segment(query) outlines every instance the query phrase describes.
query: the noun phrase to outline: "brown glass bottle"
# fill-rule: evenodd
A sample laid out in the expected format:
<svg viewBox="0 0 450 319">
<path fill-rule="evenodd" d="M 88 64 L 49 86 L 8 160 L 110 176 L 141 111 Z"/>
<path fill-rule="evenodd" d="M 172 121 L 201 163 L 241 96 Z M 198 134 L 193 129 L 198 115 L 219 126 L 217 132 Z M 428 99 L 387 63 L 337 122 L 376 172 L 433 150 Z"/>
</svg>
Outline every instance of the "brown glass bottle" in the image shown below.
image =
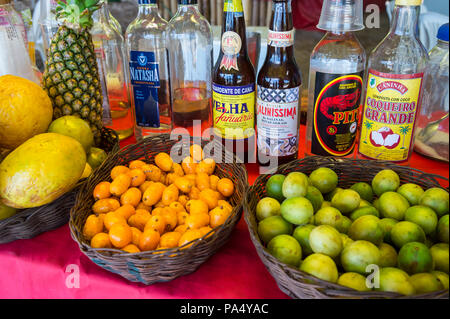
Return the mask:
<svg viewBox="0 0 450 319">
<path fill-rule="evenodd" d="M 255 118 L 256 86 L 256 77 L 254 68 L 249 58 L 247 48 L 245 19 L 241 0 L 225 0 L 224 6 L 221 50 L 213 72 L 213 123 L 215 135 L 221 138 L 224 145 L 245 163 L 256 162 Z"/>
<path fill-rule="evenodd" d="M 273 10 L 269 30 L 267 56 L 264 64 L 259 73 L 257 82 L 258 86 L 257 106 L 258 154 L 258 163 L 263 166 L 276 163 L 283 164 L 298 158 L 299 133 L 300 105 L 302 77 L 294 56 L 294 31 L 291 4 L 291 0 L 273 0 Z"/>
</svg>

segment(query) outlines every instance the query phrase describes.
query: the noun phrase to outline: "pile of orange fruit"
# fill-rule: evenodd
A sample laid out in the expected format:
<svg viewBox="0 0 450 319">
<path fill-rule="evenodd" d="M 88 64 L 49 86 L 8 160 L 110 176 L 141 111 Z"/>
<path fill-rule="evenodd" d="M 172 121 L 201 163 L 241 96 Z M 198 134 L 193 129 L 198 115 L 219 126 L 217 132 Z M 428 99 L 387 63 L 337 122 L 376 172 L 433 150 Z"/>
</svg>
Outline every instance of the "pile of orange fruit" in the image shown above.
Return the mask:
<svg viewBox="0 0 450 319">
<path fill-rule="evenodd" d="M 128 166 L 123 165 L 115 166 L 111 171 L 111 182 L 104 181 L 95 186 L 93 193 L 96 202 L 92 207 L 93 212 L 87 219 L 83 228 L 83 234 L 93 248 L 115 248 L 130 253 L 134 253 L 180 247 L 186 248 L 191 246 L 194 240 L 212 235 L 215 228 L 223 224 L 232 213 L 233 208 L 228 199 L 233 195 L 235 190 L 233 182 L 227 178 L 220 178 L 214 175 L 216 164 L 212 158 L 205 158 L 201 146 L 195 144 L 190 147 L 190 154 L 179 165 L 166 153 L 158 153 L 154 159 L 155 164 L 149 164 L 139 160 L 132 161 Z"/>
</svg>

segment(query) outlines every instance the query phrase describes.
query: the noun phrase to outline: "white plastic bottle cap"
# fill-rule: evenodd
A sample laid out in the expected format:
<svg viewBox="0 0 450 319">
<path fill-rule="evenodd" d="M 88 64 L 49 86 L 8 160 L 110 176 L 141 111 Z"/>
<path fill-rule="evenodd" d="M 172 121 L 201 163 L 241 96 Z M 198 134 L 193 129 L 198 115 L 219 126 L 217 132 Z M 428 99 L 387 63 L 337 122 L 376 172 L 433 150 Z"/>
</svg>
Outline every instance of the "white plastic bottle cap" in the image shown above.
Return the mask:
<svg viewBox="0 0 450 319">
<path fill-rule="evenodd" d="M 363 16 L 363 0 L 324 0 L 320 19 L 317 28 L 328 31 L 335 32 L 339 32 L 356 31 L 364 29 Z"/>
</svg>

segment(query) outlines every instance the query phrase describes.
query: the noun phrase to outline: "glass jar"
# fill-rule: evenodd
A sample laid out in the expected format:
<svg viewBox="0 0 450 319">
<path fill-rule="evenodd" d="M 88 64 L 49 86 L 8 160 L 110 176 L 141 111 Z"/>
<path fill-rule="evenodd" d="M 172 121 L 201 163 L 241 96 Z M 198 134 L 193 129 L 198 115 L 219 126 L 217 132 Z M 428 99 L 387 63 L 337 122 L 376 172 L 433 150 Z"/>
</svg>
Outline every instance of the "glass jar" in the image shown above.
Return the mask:
<svg viewBox="0 0 450 319">
<path fill-rule="evenodd" d="M 427 66 L 424 82 L 424 95 L 421 109 L 417 121 L 415 151 L 423 155 L 436 159 L 449 162 L 449 58 L 449 24 L 447 23 L 440 28 L 438 34 L 438 44 L 429 52 L 430 61 Z"/>
</svg>

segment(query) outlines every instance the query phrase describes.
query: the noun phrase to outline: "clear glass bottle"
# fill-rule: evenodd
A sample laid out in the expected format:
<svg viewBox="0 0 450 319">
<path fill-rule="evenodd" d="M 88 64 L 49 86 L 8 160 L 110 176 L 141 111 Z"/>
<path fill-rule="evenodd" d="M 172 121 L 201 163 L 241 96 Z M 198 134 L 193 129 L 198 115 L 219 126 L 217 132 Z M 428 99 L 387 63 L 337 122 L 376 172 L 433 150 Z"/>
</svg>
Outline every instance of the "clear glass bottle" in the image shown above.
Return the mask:
<svg viewBox="0 0 450 319">
<path fill-rule="evenodd" d="M 106 12 L 106 17 L 108 17 L 109 23 L 118 33 L 122 35 L 123 33 L 122 28 L 118 20 L 114 17 L 109 9 L 109 5 L 107 0 L 103 0 L 106 4 L 105 8 Z"/>
<path fill-rule="evenodd" d="M 167 33 L 168 23 L 160 16 L 156 0 L 138 0 L 139 6 L 137 18 L 128 26 L 125 37 L 127 53 L 130 66 L 130 92 L 135 118 L 135 136 L 139 141 L 148 136 L 152 136 L 170 132 L 172 128 L 170 79 L 169 74 L 168 54 L 167 45 Z"/>
<path fill-rule="evenodd" d="M 40 0 L 40 15 L 38 20 L 41 30 L 42 34 L 43 46 L 45 52 L 47 52 L 53 36 L 57 31 L 58 27 L 58 22 L 56 21 L 55 10 L 57 6 L 57 0 Z"/>
<path fill-rule="evenodd" d="M 428 55 L 418 36 L 418 24 L 420 13 L 420 8 L 423 0 L 396 0 L 391 28 L 388 34 L 372 52 L 369 59 L 365 82 L 366 88 L 359 146 L 359 157 L 389 161 L 407 165 L 413 148 L 414 140 L 414 128 L 416 121 L 416 116 L 421 105 L 422 97 L 422 85 L 425 70 L 428 60 Z"/>
<path fill-rule="evenodd" d="M 109 21 L 109 13 L 106 1 L 100 1 L 101 8 L 95 12 L 93 16 L 94 24 L 91 30 L 93 40 L 96 53 L 99 70 L 99 75 L 102 82 L 103 98 L 103 108 L 104 112 L 103 117 L 104 125 L 112 129 L 116 130 L 121 140 L 133 135 L 133 126 L 134 128 L 128 89 L 128 64 L 125 52 L 123 37 L 111 25 Z"/>
<path fill-rule="evenodd" d="M 311 155 L 345 157 L 354 157 L 356 147 L 363 83 L 364 71 L 366 63 L 366 54 L 364 49 L 356 36 L 355 32 L 364 28 L 363 17 L 362 0 L 329 0 L 324 2 L 318 28 L 327 31 L 325 35 L 313 50 L 310 59 L 309 92 L 309 102 L 307 120 L 307 133 L 306 154 Z"/>
<path fill-rule="evenodd" d="M 201 121 L 201 132 L 211 127 L 212 72 L 213 62 L 213 38 L 211 26 L 205 17 L 199 12 L 197 0 L 178 0 L 179 5 L 178 10 L 169 23 L 168 35 L 172 93 L 172 114 L 174 127 L 180 127 L 187 128 L 193 135 L 194 124 L 194 120 Z"/>
<path fill-rule="evenodd" d="M 438 43 L 429 53 L 430 60 L 425 73 L 424 84 L 424 94 L 422 106 L 417 120 L 416 137 L 414 149 L 421 154 L 439 160 L 449 162 L 449 64 L 449 25 L 448 23 L 440 27 L 438 34 Z"/>
</svg>

